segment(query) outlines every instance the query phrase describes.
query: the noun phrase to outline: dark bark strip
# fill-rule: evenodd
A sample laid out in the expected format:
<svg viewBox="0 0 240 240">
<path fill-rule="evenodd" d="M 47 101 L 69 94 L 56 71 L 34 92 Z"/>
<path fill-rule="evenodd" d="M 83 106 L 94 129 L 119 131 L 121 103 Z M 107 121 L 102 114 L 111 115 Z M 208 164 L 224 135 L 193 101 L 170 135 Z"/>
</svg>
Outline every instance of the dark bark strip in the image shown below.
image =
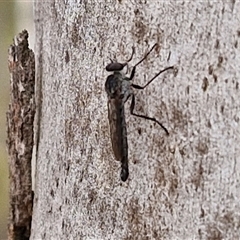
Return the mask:
<svg viewBox="0 0 240 240">
<path fill-rule="evenodd" d="M 33 51 L 28 48 L 28 32 L 24 30 L 14 38 L 14 44 L 10 45 L 8 61 L 10 74 L 10 100 L 9 109 L 7 113 L 7 144 L 9 159 L 10 196 L 10 202 L 8 232 L 8 239 L 18 239 L 25 240 L 30 238 L 31 223 L 32 217 L 32 205 L 33 201 L 31 175 L 31 162 L 33 146 L 33 129 L 35 110 L 34 90 L 35 78 L 35 61 Z"/>
</svg>

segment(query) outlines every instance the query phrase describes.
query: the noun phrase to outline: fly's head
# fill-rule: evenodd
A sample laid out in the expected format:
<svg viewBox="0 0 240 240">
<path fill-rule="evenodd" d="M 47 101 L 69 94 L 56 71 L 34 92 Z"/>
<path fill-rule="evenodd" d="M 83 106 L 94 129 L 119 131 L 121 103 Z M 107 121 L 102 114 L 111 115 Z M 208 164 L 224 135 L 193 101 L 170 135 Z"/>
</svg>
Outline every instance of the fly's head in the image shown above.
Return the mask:
<svg viewBox="0 0 240 240">
<path fill-rule="evenodd" d="M 111 58 L 110 61 L 111 59 L 111 63 L 109 63 L 106 67 L 106 71 L 111 72 L 118 72 L 122 71 L 124 67 L 128 65 L 128 61 L 129 62 L 131 61 L 133 56 L 135 52 L 135 48 L 133 46 L 132 49 L 132 53 L 129 59 L 124 63 L 120 63 L 115 60 L 114 62 Z"/>
<path fill-rule="evenodd" d="M 111 60 L 111 64 L 110 62 L 106 67 L 106 71 L 111 72 L 119 72 L 123 70 L 123 68 L 127 65 L 127 61 L 126 63 L 121 63 L 115 62 Z"/>
</svg>

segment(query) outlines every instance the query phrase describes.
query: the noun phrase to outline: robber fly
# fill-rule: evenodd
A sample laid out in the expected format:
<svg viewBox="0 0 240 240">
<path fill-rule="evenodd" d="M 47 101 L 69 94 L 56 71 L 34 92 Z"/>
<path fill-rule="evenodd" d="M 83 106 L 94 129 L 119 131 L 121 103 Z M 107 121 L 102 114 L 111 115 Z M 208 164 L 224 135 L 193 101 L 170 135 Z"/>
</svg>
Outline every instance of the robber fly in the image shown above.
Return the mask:
<svg viewBox="0 0 240 240">
<path fill-rule="evenodd" d="M 116 159 L 121 162 L 121 180 L 126 181 L 128 177 L 129 173 L 128 166 L 128 152 L 127 133 L 125 117 L 124 109 L 124 105 L 127 100 L 131 97 L 130 113 L 135 116 L 138 117 L 153 121 L 160 125 L 167 135 L 169 134 L 167 129 L 158 121 L 154 118 L 134 113 L 135 101 L 135 96 L 133 92 L 133 88 L 138 89 L 143 89 L 146 87 L 156 78 L 162 73 L 166 71 L 174 68 L 173 66 L 165 68 L 165 69 L 157 73 L 148 83 L 143 86 L 135 85 L 131 81 L 134 77 L 137 66 L 144 61 L 157 45 L 156 43 L 147 53 L 133 68 L 131 72 L 130 77 L 125 76 L 122 70 L 125 68 L 132 59 L 136 49 L 133 48 L 131 56 L 125 63 L 120 63 L 116 61 L 111 60 L 111 63 L 106 66 L 106 70 L 114 73 L 107 77 L 105 85 L 105 89 L 107 93 L 108 99 L 108 115 L 110 127 L 110 132 L 113 151 Z"/>
</svg>

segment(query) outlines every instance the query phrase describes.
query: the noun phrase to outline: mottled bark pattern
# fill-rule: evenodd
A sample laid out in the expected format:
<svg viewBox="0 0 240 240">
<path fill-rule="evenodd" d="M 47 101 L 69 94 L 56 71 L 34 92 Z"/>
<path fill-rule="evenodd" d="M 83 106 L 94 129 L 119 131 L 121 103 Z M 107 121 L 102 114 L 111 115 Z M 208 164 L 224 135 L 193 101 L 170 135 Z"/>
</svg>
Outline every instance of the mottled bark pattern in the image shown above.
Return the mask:
<svg viewBox="0 0 240 240">
<path fill-rule="evenodd" d="M 35 63 L 33 51 L 28 48 L 28 32 L 24 30 L 14 38 L 14 44 L 10 46 L 9 51 L 9 60 L 8 58 L 10 75 L 10 103 L 7 115 L 7 143 L 9 158 L 10 195 L 10 203 L 8 233 L 8 238 L 25 240 L 30 238 L 31 223 L 32 217 L 32 201 L 33 203 L 31 176 L 31 162 L 33 146 L 33 126 L 35 110 L 34 92 L 35 76 Z"/>
</svg>

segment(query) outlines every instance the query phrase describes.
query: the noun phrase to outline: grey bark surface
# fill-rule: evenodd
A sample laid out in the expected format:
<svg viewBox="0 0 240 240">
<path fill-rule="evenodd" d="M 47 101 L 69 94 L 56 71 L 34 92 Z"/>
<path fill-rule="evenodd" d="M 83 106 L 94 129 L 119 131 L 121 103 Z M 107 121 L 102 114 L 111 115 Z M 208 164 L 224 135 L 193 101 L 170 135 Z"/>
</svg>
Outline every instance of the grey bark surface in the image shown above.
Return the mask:
<svg viewBox="0 0 240 240">
<path fill-rule="evenodd" d="M 206 239 L 239 239 L 240 211 L 240 178 L 239 173 L 240 163 L 239 92 L 240 56 L 239 45 L 240 33 L 239 22 L 240 2 L 184 1 L 123 1 L 99 1 L 35 2 L 37 99 L 38 114 L 36 126 L 37 154 L 35 193 L 31 239 Z M 138 91 L 136 98 L 136 111 L 156 118 L 166 126 L 171 136 L 167 137 L 160 127 L 141 119 L 132 117 L 126 107 L 126 114 L 129 150 L 129 179 L 124 183 L 119 179 L 120 163 L 115 161 L 111 146 L 107 113 L 107 97 L 103 87 L 107 76 L 105 68 L 110 59 L 116 54 L 118 60 L 123 61 L 130 56 L 132 45 L 136 47 L 136 54 L 131 62 L 133 66 L 156 41 L 160 46 L 138 69 L 133 83 L 143 85 L 161 69 L 173 65 L 179 69 L 177 75 L 165 73 L 157 79 L 143 91 Z"/>
</svg>

